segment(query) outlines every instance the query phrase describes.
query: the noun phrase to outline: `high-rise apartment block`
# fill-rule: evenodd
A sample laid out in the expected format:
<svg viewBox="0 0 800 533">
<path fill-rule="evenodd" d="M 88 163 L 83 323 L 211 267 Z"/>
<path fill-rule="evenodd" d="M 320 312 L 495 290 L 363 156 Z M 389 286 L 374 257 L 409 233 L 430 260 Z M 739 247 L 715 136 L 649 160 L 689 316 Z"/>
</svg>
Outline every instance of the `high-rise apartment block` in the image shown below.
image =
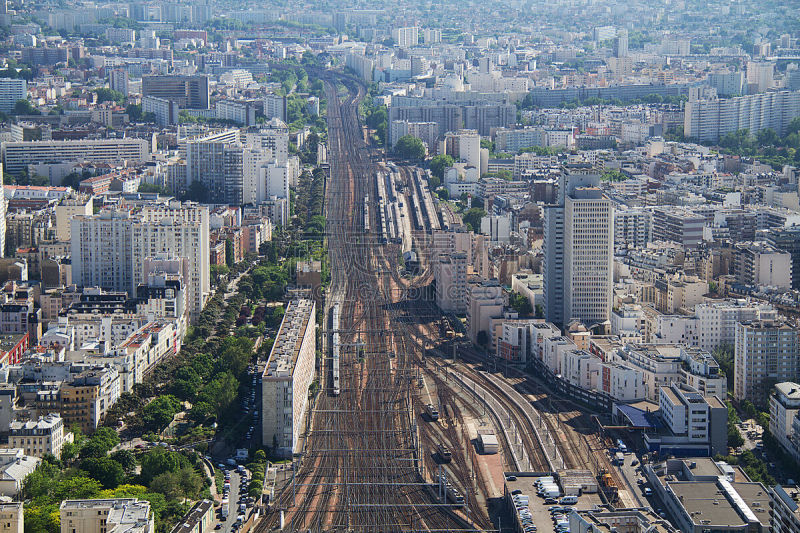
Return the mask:
<svg viewBox="0 0 800 533">
<path fill-rule="evenodd" d="M 734 397 L 739 401 L 749 400 L 758 406 L 766 406 L 771 389 L 776 383 L 800 380 L 800 329 L 778 320 L 743 322 L 737 324 L 736 329 L 734 373 Z"/>
<path fill-rule="evenodd" d="M 576 318 L 590 326 L 610 319 L 611 307 L 612 269 L 614 238 L 613 204 L 597 187 L 601 176 L 589 165 L 571 165 L 562 169 L 560 178 L 557 204 L 544 207 L 544 260 L 543 265 L 546 320 L 562 325 Z"/>
<path fill-rule="evenodd" d="M 27 99 L 27 83 L 25 79 L 20 79 L 0 78 L 0 111 L 7 113 L 13 109 L 17 101 Z"/>
<path fill-rule="evenodd" d="M 54 163 L 75 163 L 79 162 L 104 163 L 119 165 L 127 161 L 139 163 L 150 161 L 151 147 L 150 142 L 145 139 L 126 138 L 119 139 L 73 140 L 6 142 L 2 143 L 2 151 L 4 167 L 7 172 L 15 174 L 20 172 L 30 164 L 38 164 L 43 162 Z"/>
<path fill-rule="evenodd" d="M 186 203 L 174 202 L 169 205 L 148 206 L 138 211 L 105 210 L 94 216 L 77 216 L 73 218 L 71 249 L 73 282 L 80 286 L 89 287 L 100 287 L 111 290 L 128 292 L 131 296 L 135 295 L 138 284 L 147 281 L 145 269 L 146 260 L 158 257 L 186 258 L 188 262 L 187 305 L 190 318 L 197 319 L 210 292 L 209 216 L 207 207 Z"/>
<path fill-rule="evenodd" d="M 419 27 L 414 26 L 410 27 L 392 28 L 392 38 L 397 47 L 404 48 L 415 46 L 419 43 Z"/>
<path fill-rule="evenodd" d="M 264 114 L 267 120 L 275 118 L 285 122 L 287 119 L 287 100 L 285 96 L 274 94 L 267 94 L 264 98 Z"/>
<path fill-rule="evenodd" d="M 675 242 L 685 247 L 695 248 L 702 242 L 703 228 L 705 224 L 705 217 L 687 210 L 668 206 L 654 209 L 652 215 L 652 240 L 656 242 L 661 241 L 668 241 Z"/>
</svg>

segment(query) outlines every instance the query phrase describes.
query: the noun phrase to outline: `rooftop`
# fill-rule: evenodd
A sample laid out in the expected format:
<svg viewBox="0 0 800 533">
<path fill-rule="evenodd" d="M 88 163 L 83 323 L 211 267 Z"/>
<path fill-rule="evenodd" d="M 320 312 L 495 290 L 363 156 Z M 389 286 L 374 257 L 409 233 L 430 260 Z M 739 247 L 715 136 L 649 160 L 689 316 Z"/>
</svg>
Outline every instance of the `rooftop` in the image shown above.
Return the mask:
<svg viewBox="0 0 800 533">
<path fill-rule="evenodd" d="M 293 372 L 305 331 L 309 327 L 309 323 L 313 318 L 314 302 L 307 299 L 296 299 L 289 303 L 267 363 L 263 377 L 268 378 L 289 378 Z"/>
</svg>

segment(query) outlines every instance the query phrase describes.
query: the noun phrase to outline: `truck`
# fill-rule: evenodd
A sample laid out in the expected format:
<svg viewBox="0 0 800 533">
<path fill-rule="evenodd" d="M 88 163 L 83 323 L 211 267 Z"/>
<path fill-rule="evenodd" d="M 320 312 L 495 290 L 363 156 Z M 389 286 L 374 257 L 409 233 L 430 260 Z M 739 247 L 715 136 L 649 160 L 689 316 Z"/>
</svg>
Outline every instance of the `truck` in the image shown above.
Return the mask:
<svg viewBox="0 0 800 533">
<path fill-rule="evenodd" d="M 627 447 L 624 442 L 620 439 L 617 439 L 617 446 L 619 451 L 623 453 L 627 453 Z"/>
<path fill-rule="evenodd" d="M 623 452 L 616 452 L 615 455 L 614 460 L 615 464 L 619 465 L 623 465 L 624 463 L 624 456 Z"/>
<path fill-rule="evenodd" d="M 229 499 L 225 497 L 222 501 L 220 509 L 220 513 L 222 520 L 226 520 L 229 514 Z"/>
</svg>

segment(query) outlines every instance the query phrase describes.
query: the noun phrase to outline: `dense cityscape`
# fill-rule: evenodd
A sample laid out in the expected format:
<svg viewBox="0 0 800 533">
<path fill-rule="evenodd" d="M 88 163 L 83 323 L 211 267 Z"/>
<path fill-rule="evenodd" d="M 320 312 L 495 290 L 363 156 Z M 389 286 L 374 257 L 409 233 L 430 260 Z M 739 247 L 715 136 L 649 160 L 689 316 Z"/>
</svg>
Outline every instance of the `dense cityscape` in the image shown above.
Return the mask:
<svg viewBox="0 0 800 533">
<path fill-rule="evenodd" d="M 800 210 L 800 12 L 792 2 L 776 0 L 575 0 L 288 2 L 150 0 L 138 3 L 0 0 L 0 533 L 205 533 L 209 532 L 800 533 Z"/>
</svg>

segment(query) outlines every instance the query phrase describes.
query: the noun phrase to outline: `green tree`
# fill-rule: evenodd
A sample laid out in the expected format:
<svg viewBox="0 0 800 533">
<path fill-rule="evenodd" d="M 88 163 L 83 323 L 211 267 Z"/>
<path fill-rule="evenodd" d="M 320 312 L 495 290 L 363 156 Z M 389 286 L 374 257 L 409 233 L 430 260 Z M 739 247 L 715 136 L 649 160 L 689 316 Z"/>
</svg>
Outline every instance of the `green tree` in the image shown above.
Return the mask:
<svg viewBox="0 0 800 533">
<path fill-rule="evenodd" d="M 165 472 L 176 472 L 185 467 L 190 466 L 188 460 L 181 453 L 168 451 L 161 447 L 155 447 L 149 451 L 140 458 L 141 470 L 140 476 L 142 481 L 149 486 L 152 480 L 157 476 Z"/>
<path fill-rule="evenodd" d="M 422 160 L 425 156 L 425 149 L 424 145 L 420 139 L 406 134 L 398 139 L 394 149 L 396 155 L 407 160 Z"/>
<path fill-rule="evenodd" d="M 98 103 L 101 103 L 109 101 L 119 103 L 123 103 L 126 98 L 124 94 L 118 91 L 108 88 L 99 88 L 94 91 L 97 95 Z"/>
<path fill-rule="evenodd" d="M 528 298 L 516 292 L 512 291 L 509 298 L 509 305 L 518 312 L 521 317 L 529 317 L 533 312 L 533 308 Z"/>
<path fill-rule="evenodd" d="M 180 410 L 180 402 L 175 396 L 169 395 L 164 395 L 153 400 L 142 409 L 142 421 L 145 430 L 152 431 L 161 431 L 171 422 L 173 418 Z"/>
<path fill-rule="evenodd" d="M 167 196 L 169 195 L 169 191 L 164 187 L 159 185 L 147 183 L 140 183 L 137 191 L 141 193 L 156 193 L 160 195 Z"/>
<path fill-rule="evenodd" d="M 138 462 L 135 455 L 130 450 L 123 449 L 114 452 L 110 454 L 109 458 L 120 464 L 126 474 L 132 473 L 138 465 Z"/>
<path fill-rule="evenodd" d="M 81 461 L 81 469 L 87 472 L 93 478 L 99 481 L 107 489 L 112 489 L 121 484 L 125 477 L 125 471 L 120 463 L 108 457 L 91 457 Z"/>
<path fill-rule="evenodd" d="M 445 154 L 440 154 L 435 156 L 431 159 L 429 163 L 432 175 L 440 179 L 440 180 L 444 179 L 444 172 L 446 168 L 453 166 L 454 162 L 453 158 L 449 155 Z"/>
<path fill-rule="evenodd" d="M 16 102 L 13 110 L 12 114 L 17 115 L 40 115 L 41 113 L 36 107 L 31 104 L 31 102 L 25 99 L 21 99 Z"/>
<path fill-rule="evenodd" d="M 229 372 L 225 372 L 214 379 L 203 391 L 201 396 L 202 400 L 211 406 L 219 419 L 226 413 L 231 406 L 236 401 L 238 388 L 238 380 Z"/>
<path fill-rule="evenodd" d="M 472 208 L 466 211 L 462 217 L 464 224 L 472 231 L 480 231 L 480 227 L 481 219 L 486 216 L 486 212 L 481 208 Z"/>
</svg>

